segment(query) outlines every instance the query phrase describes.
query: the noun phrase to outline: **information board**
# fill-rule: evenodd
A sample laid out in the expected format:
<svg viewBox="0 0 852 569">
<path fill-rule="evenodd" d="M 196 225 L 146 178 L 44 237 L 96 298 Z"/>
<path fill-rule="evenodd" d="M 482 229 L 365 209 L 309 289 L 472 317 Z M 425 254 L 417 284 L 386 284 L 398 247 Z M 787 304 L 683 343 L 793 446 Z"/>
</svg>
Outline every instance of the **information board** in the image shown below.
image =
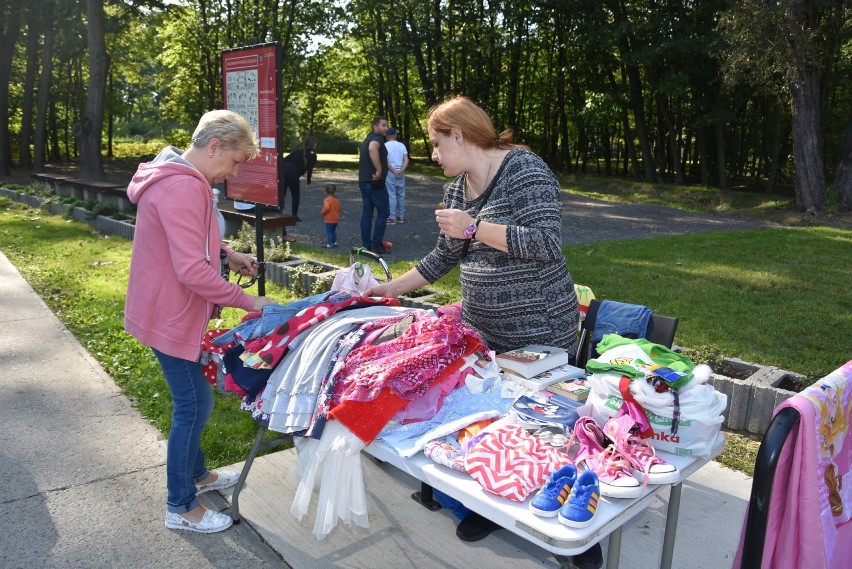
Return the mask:
<svg viewBox="0 0 852 569">
<path fill-rule="evenodd" d="M 281 51 L 279 42 L 272 42 L 222 51 L 222 77 L 225 108 L 241 115 L 248 121 L 260 142 L 260 155 L 240 166 L 237 177 L 227 179 L 225 196 L 230 199 L 272 206 L 278 208 L 282 202 L 280 183 L 280 161 L 279 142 L 282 138 L 280 96 L 280 73 Z"/>
</svg>

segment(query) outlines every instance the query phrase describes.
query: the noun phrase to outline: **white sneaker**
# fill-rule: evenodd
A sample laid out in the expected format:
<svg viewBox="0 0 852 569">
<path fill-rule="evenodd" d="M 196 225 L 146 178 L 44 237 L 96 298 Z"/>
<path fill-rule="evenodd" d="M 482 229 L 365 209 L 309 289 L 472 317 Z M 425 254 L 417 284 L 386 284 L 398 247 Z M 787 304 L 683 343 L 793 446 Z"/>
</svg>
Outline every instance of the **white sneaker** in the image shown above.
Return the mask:
<svg viewBox="0 0 852 569">
<path fill-rule="evenodd" d="M 171 512 L 167 512 L 165 518 L 165 527 L 171 529 L 192 531 L 202 533 L 214 533 L 222 531 L 230 527 L 233 523 L 232 518 L 227 515 L 207 509 L 201 521 L 197 523 L 191 522 L 179 514 Z"/>
<path fill-rule="evenodd" d="M 196 495 L 198 495 L 213 490 L 225 489 L 235 485 L 239 481 L 240 472 L 221 471 L 221 470 L 217 472 L 217 478 L 215 481 L 205 484 L 196 484 Z"/>
</svg>

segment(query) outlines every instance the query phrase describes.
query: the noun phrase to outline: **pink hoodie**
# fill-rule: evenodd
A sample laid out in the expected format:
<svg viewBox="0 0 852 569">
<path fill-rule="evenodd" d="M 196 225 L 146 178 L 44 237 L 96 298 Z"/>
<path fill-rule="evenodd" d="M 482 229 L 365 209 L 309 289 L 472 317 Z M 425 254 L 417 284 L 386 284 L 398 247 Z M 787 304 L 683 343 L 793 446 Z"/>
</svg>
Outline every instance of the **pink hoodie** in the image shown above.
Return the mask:
<svg viewBox="0 0 852 569">
<path fill-rule="evenodd" d="M 254 308 L 254 299 L 235 284 L 225 281 L 220 274 L 220 234 L 214 210 L 213 194 L 210 185 L 200 173 L 181 157 L 177 149 L 168 146 L 152 162 L 141 164 L 128 187 L 128 197 L 138 207 L 125 308 L 124 329 L 142 343 L 168 355 L 194 361 L 199 360 L 201 341 L 215 305 L 237 307 L 248 311 Z"/>
</svg>

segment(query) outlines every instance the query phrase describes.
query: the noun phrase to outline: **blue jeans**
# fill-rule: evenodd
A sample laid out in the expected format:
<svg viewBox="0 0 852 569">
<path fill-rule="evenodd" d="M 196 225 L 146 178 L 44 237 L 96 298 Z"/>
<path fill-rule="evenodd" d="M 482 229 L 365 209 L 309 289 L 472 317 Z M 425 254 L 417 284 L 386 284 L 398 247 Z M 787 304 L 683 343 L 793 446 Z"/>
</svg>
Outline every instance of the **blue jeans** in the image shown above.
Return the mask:
<svg viewBox="0 0 852 569">
<path fill-rule="evenodd" d="M 158 359 L 172 395 L 173 403 L 171 426 L 168 438 L 166 471 L 167 477 L 167 511 L 182 514 L 194 509 L 198 505 L 195 483 L 207 478 L 210 473 L 205 465 L 205 457 L 200 445 L 202 432 L 212 413 L 214 401 L 211 385 L 204 378 L 200 363 L 170 356 L 154 349 L 154 354 Z"/>
<path fill-rule="evenodd" d="M 337 243 L 336 233 L 337 223 L 325 223 L 325 228 L 327 239 L 327 245 L 336 245 Z"/>
<path fill-rule="evenodd" d="M 389 209 L 390 213 L 389 217 L 398 220 L 403 220 L 405 216 L 405 187 L 406 183 L 405 174 L 398 178 L 393 173 L 389 173 L 386 180 L 386 185 L 389 198 Z"/>
<path fill-rule="evenodd" d="M 383 184 L 380 188 L 376 188 L 369 182 L 359 182 L 359 186 L 362 196 L 362 214 L 360 223 L 362 247 L 373 248 L 382 244 L 389 214 L 389 202 L 387 189 Z M 372 219 L 374 208 L 377 216 L 374 227 Z"/>
<path fill-rule="evenodd" d="M 603 300 L 600 305 L 596 318 L 592 338 L 592 346 L 596 347 L 605 334 L 617 334 L 627 338 L 645 338 L 652 311 L 645 306 L 618 302 L 617 301 Z"/>
</svg>

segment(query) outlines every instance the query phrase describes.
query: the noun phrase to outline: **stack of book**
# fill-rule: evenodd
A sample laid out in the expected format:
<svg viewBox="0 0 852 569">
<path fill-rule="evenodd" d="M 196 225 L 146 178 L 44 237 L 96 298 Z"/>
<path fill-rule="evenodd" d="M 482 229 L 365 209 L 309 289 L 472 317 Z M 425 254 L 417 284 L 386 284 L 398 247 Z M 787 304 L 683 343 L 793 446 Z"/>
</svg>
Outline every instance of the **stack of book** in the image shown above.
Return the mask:
<svg viewBox="0 0 852 569">
<path fill-rule="evenodd" d="M 523 348 L 497 354 L 496 361 L 508 378 L 534 391 L 540 391 L 548 388 L 552 385 L 559 383 L 573 382 L 587 376 L 586 372 L 581 368 L 569 364 L 569 355 L 565 350 L 555 347 L 539 345 L 530 345 Z"/>
<path fill-rule="evenodd" d="M 588 397 L 591 388 L 587 385 L 587 381 L 584 377 L 566 381 L 562 381 L 551 384 L 546 387 L 548 391 L 558 396 L 564 397 L 574 401 L 581 402 L 585 401 Z"/>
</svg>

